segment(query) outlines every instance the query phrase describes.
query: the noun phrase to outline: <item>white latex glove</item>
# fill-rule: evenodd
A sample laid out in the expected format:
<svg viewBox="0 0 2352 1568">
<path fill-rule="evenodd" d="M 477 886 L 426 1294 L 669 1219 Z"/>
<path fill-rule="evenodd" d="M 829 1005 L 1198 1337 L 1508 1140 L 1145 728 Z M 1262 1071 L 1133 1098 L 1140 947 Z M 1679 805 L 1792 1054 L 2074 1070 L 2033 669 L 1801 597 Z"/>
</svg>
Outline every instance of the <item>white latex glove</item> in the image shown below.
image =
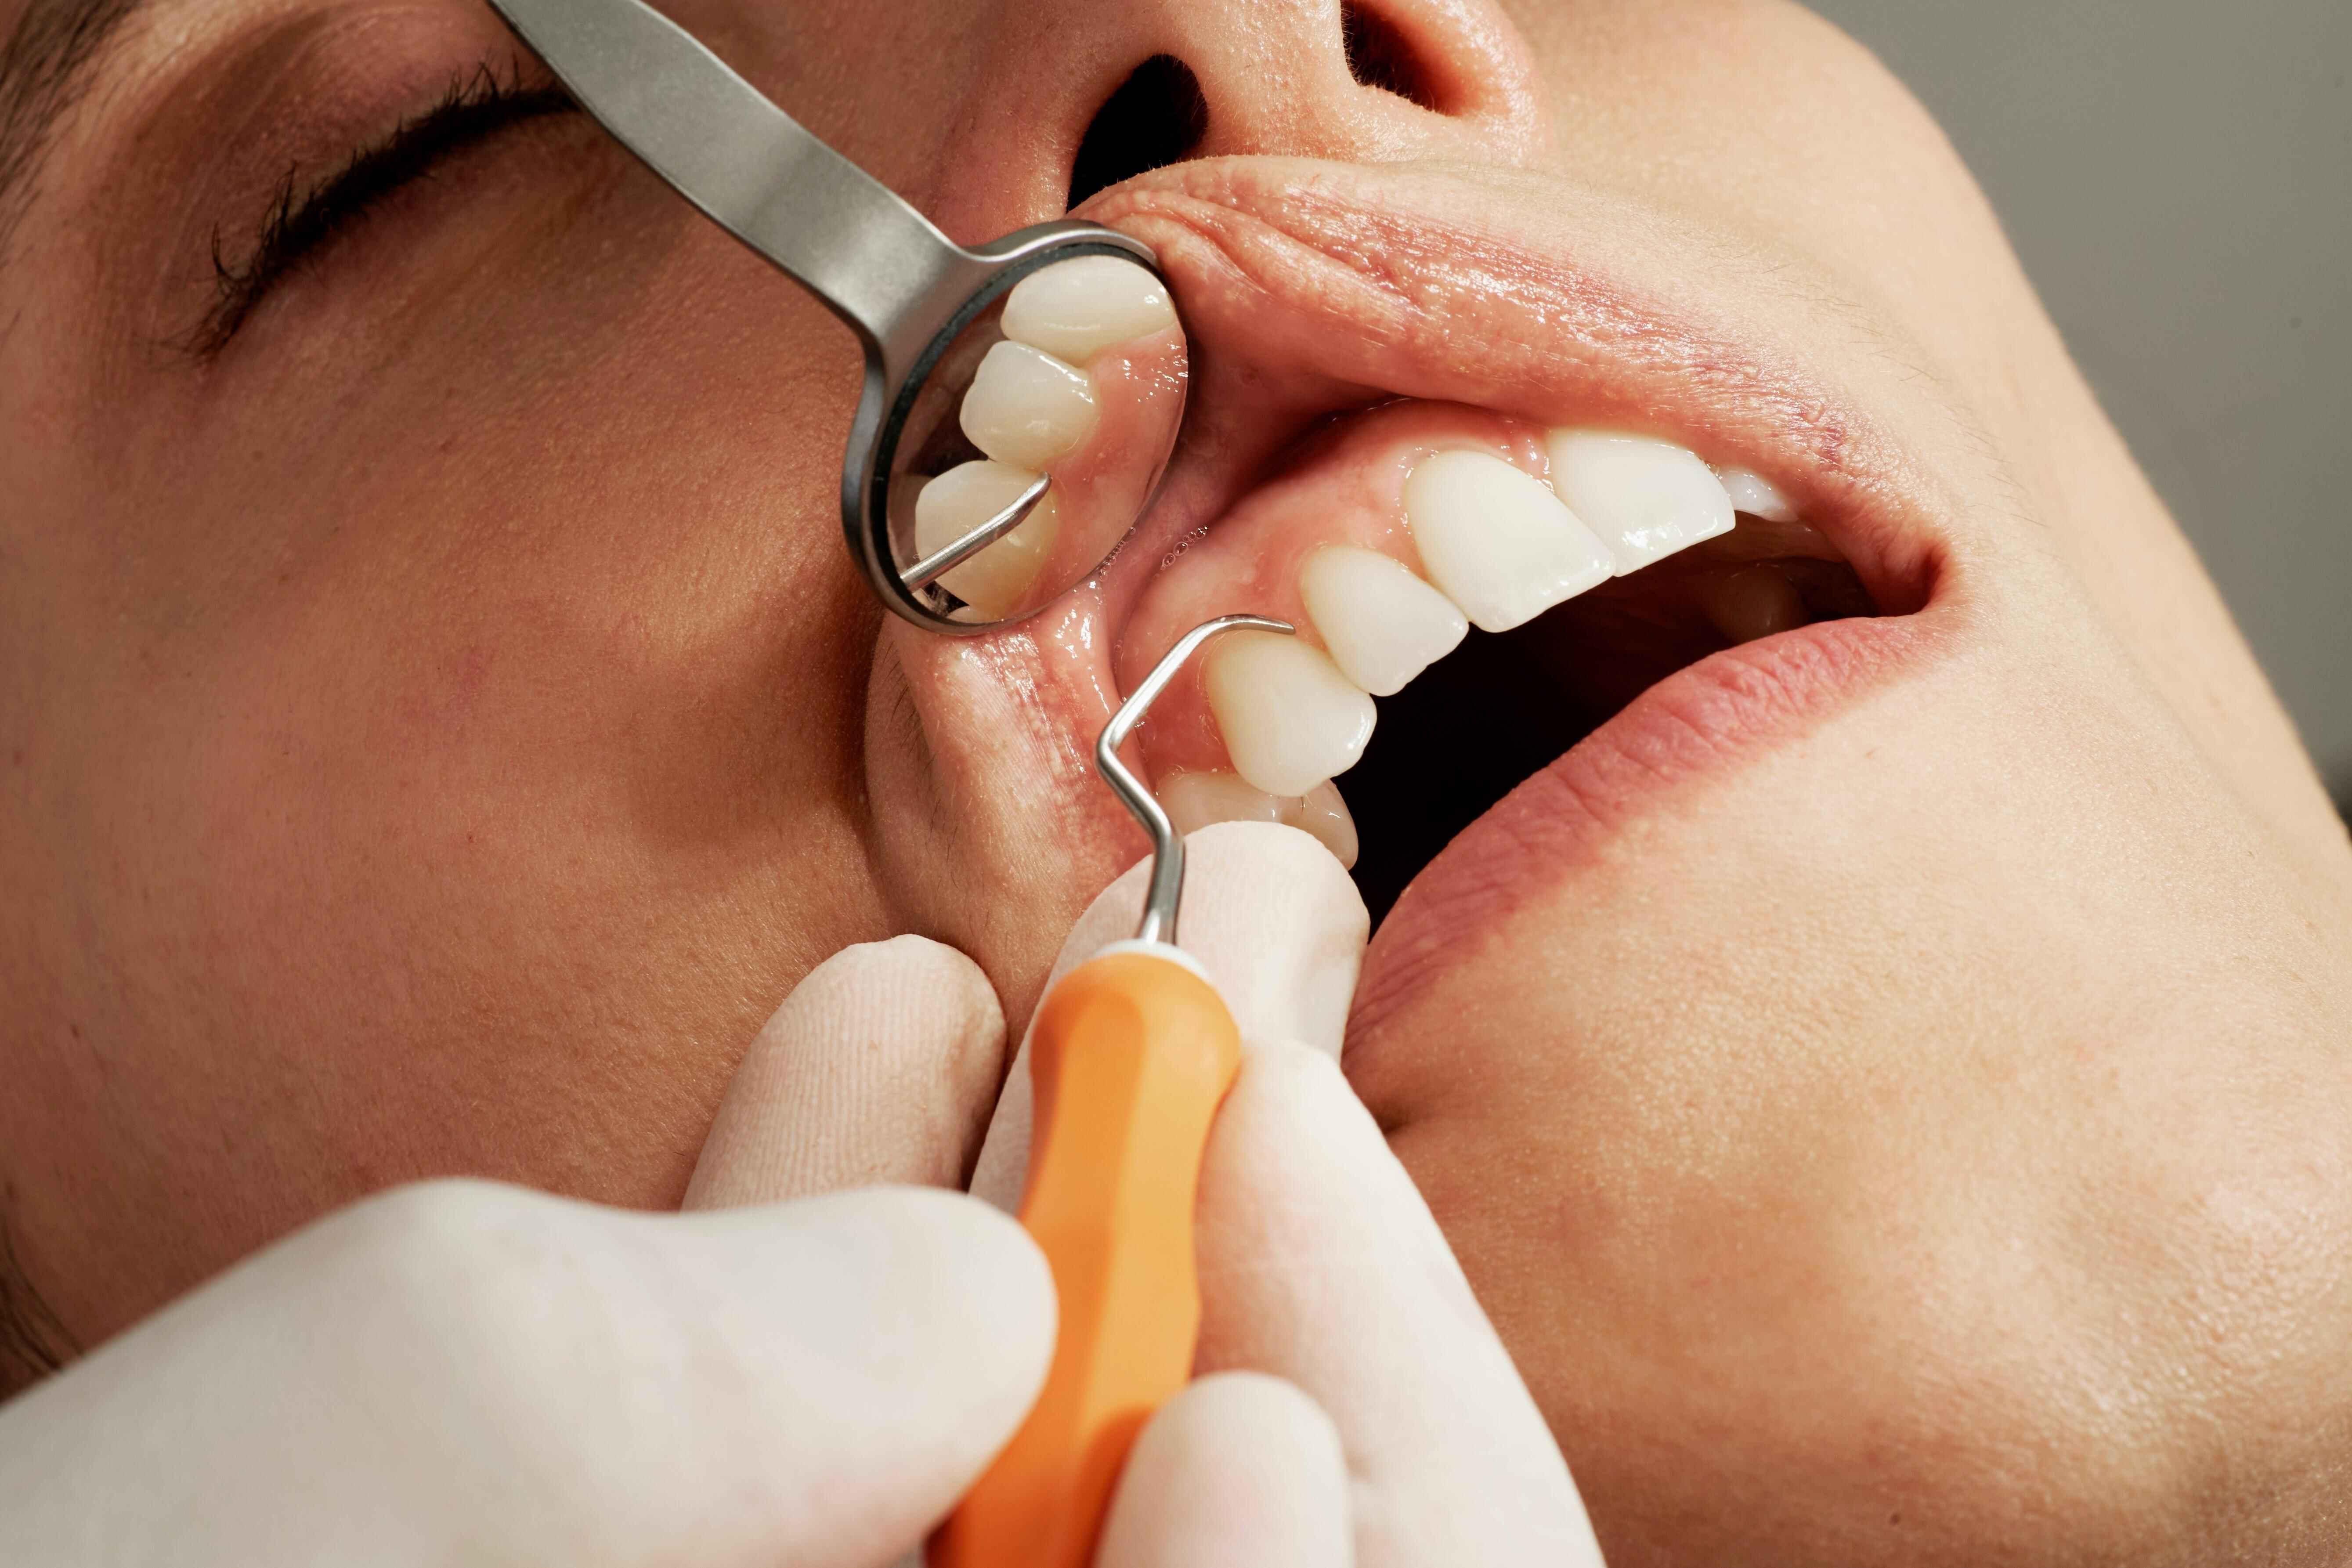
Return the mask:
<svg viewBox="0 0 2352 1568">
<path fill-rule="evenodd" d="M 332 1215 L 278 1243 L 0 1412 L 0 1561 L 9 1564 L 519 1564 L 878 1568 L 917 1545 L 1011 1436 L 1044 1380 L 1055 1320 L 1050 1276 L 1026 1235 L 989 1206 L 948 1192 L 880 1187 L 722 1214 L 629 1215 L 480 1183 L 407 1188 Z M 866 1181 L 936 1181 L 945 1105 L 964 1129 L 946 1135 L 950 1181 L 992 1095 L 1003 1030 L 992 994 L 968 960 L 935 944 L 904 939 L 845 954 L 810 978 L 761 1037 L 800 1048 L 752 1053 L 697 1174 L 697 1200 L 766 1199 Z M 863 1018 L 876 1048 L 827 1057 L 803 1023 L 852 1028 Z"/>
<path fill-rule="evenodd" d="M 1009 1221 L 950 1193 L 836 1188 L 887 1180 L 952 1184 L 978 1151 L 1003 1047 L 1002 1014 L 976 965 L 939 944 L 908 937 L 837 954 L 794 991 L 747 1055 L 703 1152 L 688 1206 L 763 1205 L 722 1215 L 629 1215 L 482 1184 L 442 1184 L 395 1193 L 309 1226 L 0 1412 L 0 1534 L 10 1563 L 751 1563 L 875 1568 L 910 1551 L 1010 1436 L 1044 1378 L 1054 1310 L 1042 1258 Z M 1195 834 L 1182 935 L 1233 1005 L 1251 1049 L 1210 1144 L 1200 1200 L 1203 1378 L 1161 1411 L 1139 1440 L 1108 1524 L 1099 1568 L 1600 1562 L 1563 1464 L 1425 1209 L 1333 1065 L 1366 931 L 1362 904 L 1335 862 L 1303 833 L 1254 823 Z M 1029 1125 L 1025 1057 L 1008 1082 L 976 1184 L 1006 1201 L 1018 1190 Z M 1108 890 L 1072 932 L 1056 975 L 1133 928 L 1142 870 Z"/>
<path fill-rule="evenodd" d="M 1336 1061 L 1369 923 L 1359 894 L 1335 860 L 1303 832 L 1267 824 L 1226 824 L 1192 835 L 1180 935 L 1232 1006 L 1246 1044 L 1244 1067 L 1213 1131 L 1202 1175 L 1196 1234 L 1204 1311 L 1195 1384 L 1158 1413 L 1134 1447 L 1107 1525 L 1097 1568 L 1447 1568 L 1459 1564 L 1599 1565 L 1601 1555 L 1558 1447 L 1413 1184 L 1343 1079 Z M 1025 1169 L 1031 1112 L 1025 1041 L 976 1170 L 973 1192 L 996 1203 L 1016 1203 Z M 1139 865 L 1105 893 L 1073 929 L 1055 977 L 1134 930 L 1149 868 Z"/>
<path fill-rule="evenodd" d="M 1203 1319 L 1197 1382 L 1158 1414 L 1136 1444 L 1108 1522 L 1097 1568 L 1448 1568 L 1465 1563 L 1590 1568 L 1601 1561 L 1558 1448 L 1416 1190 L 1336 1066 L 1370 922 L 1356 888 L 1328 853 L 1301 831 L 1266 824 L 1223 824 L 1191 835 L 1180 937 L 1233 1007 L 1245 1042 L 1244 1066 L 1212 1133 L 1197 1216 Z M 761 1034 L 713 1131 L 693 1188 L 696 1201 L 759 1202 L 912 1170 L 949 1184 L 970 1162 L 1002 1048 L 1002 1015 L 979 969 L 949 949 L 908 938 L 844 952 L 814 973 Z M 1024 1040 L 973 1169 L 972 1192 L 1011 1209 L 1024 1178 L 1033 1105 Z M 1139 864 L 1104 892 L 1071 930 L 1053 980 L 1134 931 L 1150 868 Z M 838 1135 L 813 1142 L 796 1130 L 819 1126 Z"/>
</svg>

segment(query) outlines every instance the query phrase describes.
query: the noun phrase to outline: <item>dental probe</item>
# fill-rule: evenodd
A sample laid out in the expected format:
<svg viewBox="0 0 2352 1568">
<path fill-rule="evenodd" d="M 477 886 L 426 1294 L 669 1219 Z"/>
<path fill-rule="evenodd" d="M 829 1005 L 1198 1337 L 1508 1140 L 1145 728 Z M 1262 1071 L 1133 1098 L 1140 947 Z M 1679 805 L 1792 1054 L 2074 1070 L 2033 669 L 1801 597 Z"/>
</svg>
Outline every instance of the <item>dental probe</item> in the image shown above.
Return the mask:
<svg viewBox="0 0 2352 1568">
<path fill-rule="evenodd" d="M 1192 1224 L 1201 1164 L 1213 1118 L 1240 1066 L 1240 1034 L 1232 1014 L 1199 964 L 1174 944 L 1184 877 L 1184 845 L 1166 812 L 1117 752 L 1192 654 L 1213 638 L 1240 628 L 1293 635 L 1289 623 L 1242 614 L 1203 624 L 1181 639 L 1108 721 L 1095 750 L 1097 772 L 1152 838 L 1152 873 L 1136 938 L 1113 944 L 1062 978 L 1042 1004 L 1030 1043 L 1035 1111 L 1021 1220 L 1048 1258 L 1059 1302 L 1059 1333 L 1046 1382 L 1026 1421 L 930 1542 L 929 1568 L 1087 1568 L 1127 1453 L 1150 1415 L 1188 1383 L 1202 1317 Z"/>
</svg>

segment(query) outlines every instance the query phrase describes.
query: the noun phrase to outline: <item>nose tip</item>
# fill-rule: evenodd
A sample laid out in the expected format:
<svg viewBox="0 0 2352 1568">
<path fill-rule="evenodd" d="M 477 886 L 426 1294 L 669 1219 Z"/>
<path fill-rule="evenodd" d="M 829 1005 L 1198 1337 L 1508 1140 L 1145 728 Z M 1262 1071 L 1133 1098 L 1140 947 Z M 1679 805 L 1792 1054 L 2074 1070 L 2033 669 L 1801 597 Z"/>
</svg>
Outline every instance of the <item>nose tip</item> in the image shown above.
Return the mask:
<svg viewBox="0 0 2352 1568">
<path fill-rule="evenodd" d="M 1069 190 L 1072 205 L 1134 174 L 1194 156 L 1270 154 L 1386 162 L 1433 155 L 1516 163 L 1541 143 L 1543 123 L 1536 73 L 1519 35 L 1486 0 L 1153 0 L 1133 22 L 1160 47 L 1142 61 L 1097 110 L 1078 148 Z"/>
</svg>

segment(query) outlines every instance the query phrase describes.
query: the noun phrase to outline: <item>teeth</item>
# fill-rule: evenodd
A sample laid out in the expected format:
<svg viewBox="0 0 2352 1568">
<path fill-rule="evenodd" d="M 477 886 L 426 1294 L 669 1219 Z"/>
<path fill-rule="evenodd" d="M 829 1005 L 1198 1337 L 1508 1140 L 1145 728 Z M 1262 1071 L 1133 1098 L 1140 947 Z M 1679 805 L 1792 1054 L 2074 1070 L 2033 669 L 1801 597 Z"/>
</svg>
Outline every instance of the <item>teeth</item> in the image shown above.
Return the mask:
<svg viewBox="0 0 2352 1568">
<path fill-rule="evenodd" d="M 1029 590 L 1057 540 L 1059 522 L 1056 495 L 1049 489 L 1018 527 L 938 579 L 940 584 L 968 603 L 980 619 L 993 620 L 1009 616 Z M 1035 474 L 992 460 L 964 463 L 928 481 L 917 494 L 915 508 L 915 546 L 919 558 L 931 556 L 977 529 L 1014 503 L 1035 480 Z"/>
<path fill-rule="evenodd" d="M 1179 320 L 1165 285 L 1144 267 L 1118 258 L 1097 255 L 1057 263 L 1028 277 L 1010 292 L 1001 322 L 1007 338 L 1038 349 L 1072 365 L 1083 365 L 1101 350 L 1175 327 Z"/>
<path fill-rule="evenodd" d="M 1794 521 L 1794 510 L 1775 488 L 1748 469 L 1716 470 L 1675 443 L 1611 431 L 1564 428 L 1547 433 L 1549 486 L 1486 451 L 1443 450 L 1422 460 L 1405 479 L 1403 508 L 1429 581 L 1380 551 L 1328 544 L 1307 557 L 1297 581 L 1307 615 L 1325 648 L 1271 633 L 1239 633 L 1215 647 L 1202 669 L 1206 696 L 1236 771 L 1171 773 L 1159 787 L 1161 800 L 1181 832 L 1223 821 L 1279 821 L 1310 832 L 1349 868 L 1358 858 L 1357 828 L 1331 779 L 1359 761 L 1376 723 L 1373 696 L 1393 696 L 1464 641 L 1469 626 L 1506 632 L 1599 584 L 1733 530 L 1736 510 L 1772 521 Z M 1125 316 L 1136 280 L 1113 272 L 1123 268 L 1158 289 L 1147 272 L 1116 262 L 1083 277 L 1074 262 L 1024 282 L 1006 313 L 1008 333 L 1078 359 L 1120 340 L 1173 323 L 1173 313 Z M 1707 575 L 1696 585 L 1702 609 L 1727 640 L 1741 643 L 1804 624 L 1808 616 L 1795 585 L 1780 571 L 1752 567 Z M 966 429 L 987 449 L 972 409 L 984 389 L 977 383 L 965 412 Z"/>
<path fill-rule="evenodd" d="M 1355 763 L 1372 733 L 1376 714 L 1371 696 L 1349 680 L 1324 651 L 1277 633 L 1246 632 L 1231 635 L 1213 649 L 1203 669 L 1208 700 L 1237 772 L 1253 785 L 1276 796 L 1299 797 Z"/>
<path fill-rule="evenodd" d="M 1307 831 L 1322 842 L 1345 868 L 1353 868 L 1360 845 L 1354 823 L 1336 786 L 1327 781 L 1302 797 L 1279 797 L 1253 785 L 1234 773 L 1216 772 L 1176 772 L 1159 783 L 1155 792 L 1180 833 L 1189 834 L 1214 823 L 1232 821 L 1279 822 Z"/>
<path fill-rule="evenodd" d="M 1617 557 L 1617 574 L 1628 574 L 1685 547 L 1729 531 L 1735 525 L 1732 504 L 1723 484 L 1696 455 L 1670 442 L 1606 431 L 1559 429 L 1546 437 L 1554 488 L 1563 501 L 1609 545 Z"/>
<path fill-rule="evenodd" d="M 1377 697 L 1393 695 L 1464 640 L 1469 623 L 1454 603 L 1391 557 L 1362 548 L 1335 545 L 1318 550 L 1303 566 L 1299 585 L 1310 619 L 1337 665 L 1349 679 Z"/>
<path fill-rule="evenodd" d="M 1717 468 L 1717 477 L 1725 489 L 1735 511 L 1776 523 L 1793 523 L 1799 521 L 1795 508 L 1775 486 L 1753 471 L 1740 467 Z"/>
<path fill-rule="evenodd" d="M 1157 782 L 1154 792 L 1177 830 L 1187 835 L 1214 823 L 1233 821 L 1280 822 L 1284 800 L 1247 783 L 1236 773 L 1222 771 L 1186 772 L 1174 773 Z"/>
<path fill-rule="evenodd" d="M 992 459 L 1037 473 L 1077 447 L 1093 429 L 1097 415 L 1094 389 L 1087 374 L 1026 343 L 1006 341 L 994 344 L 984 357 L 961 406 L 961 425 L 967 437 Z"/>
<path fill-rule="evenodd" d="M 1344 869 L 1352 869 L 1359 857 L 1360 841 L 1356 826 L 1338 787 L 1328 780 L 1296 803 L 1285 802 L 1282 821 L 1314 835 L 1332 853 Z"/>
<path fill-rule="evenodd" d="M 1609 578 L 1616 569 L 1613 554 L 1544 484 L 1498 458 L 1482 453 L 1449 450 L 1426 458 L 1408 476 L 1403 490 L 1406 514 L 1431 579 L 1480 628 L 1492 632 L 1507 630 Z"/>
<path fill-rule="evenodd" d="M 1697 595 L 1701 608 L 1719 634 L 1735 646 L 1807 624 L 1809 617 L 1796 587 L 1782 572 L 1761 563 L 1702 584 Z"/>
</svg>

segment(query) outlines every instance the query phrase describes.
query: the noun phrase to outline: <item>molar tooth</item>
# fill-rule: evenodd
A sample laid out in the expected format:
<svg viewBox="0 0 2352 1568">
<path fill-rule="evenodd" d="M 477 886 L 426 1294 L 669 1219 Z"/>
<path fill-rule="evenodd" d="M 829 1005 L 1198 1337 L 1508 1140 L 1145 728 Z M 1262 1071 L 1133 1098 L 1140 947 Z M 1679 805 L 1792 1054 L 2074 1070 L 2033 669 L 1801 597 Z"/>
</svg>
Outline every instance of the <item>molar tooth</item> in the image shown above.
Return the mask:
<svg viewBox="0 0 2352 1568">
<path fill-rule="evenodd" d="M 1015 529 L 938 579 L 940 584 L 978 611 L 978 619 L 995 620 L 1010 614 L 1030 588 L 1055 543 L 1059 524 L 1056 495 L 1050 489 Z M 992 460 L 964 463 L 927 481 L 917 494 L 915 505 L 915 545 L 918 557 L 931 556 L 980 527 L 1014 503 L 1035 480 L 1035 474 Z"/>
<path fill-rule="evenodd" d="M 1202 670 L 1207 696 L 1237 772 L 1251 784 L 1277 796 L 1298 797 L 1355 763 L 1371 735 L 1376 715 L 1371 696 L 1349 681 L 1324 651 L 1276 633 L 1242 632 L 1226 637 L 1212 652 Z"/>
<path fill-rule="evenodd" d="M 1542 483 L 1497 458 L 1478 451 L 1440 451 L 1419 464 L 1406 479 L 1403 493 L 1406 514 L 1432 582 L 1476 625 L 1488 632 L 1507 630 L 1609 578 L 1616 568 L 1612 552 Z"/>
<path fill-rule="evenodd" d="M 998 462 L 1038 472 L 1078 446 L 1093 429 L 1097 412 L 1092 382 L 1085 373 L 1028 344 L 1007 341 L 994 344 L 984 357 L 961 405 L 960 423 L 965 434 L 982 452 Z"/>
<path fill-rule="evenodd" d="M 1793 523 L 1800 521 L 1795 508 L 1775 486 L 1753 470 L 1738 467 L 1717 467 L 1714 471 L 1726 490 L 1735 511 L 1776 523 Z"/>
<path fill-rule="evenodd" d="M 1301 569 L 1300 589 L 1311 621 L 1335 662 L 1349 679 L 1376 696 L 1393 695 L 1464 640 L 1469 624 L 1454 604 L 1405 566 L 1383 553 L 1354 546 L 1334 545 L 1317 550 Z"/>
<path fill-rule="evenodd" d="M 1165 284 L 1142 266 L 1115 256 L 1093 255 L 1057 263 L 1029 276 L 1010 291 L 1001 321 L 1004 335 L 1076 365 L 1083 365 L 1101 350 L 1176 326 L 1179 321 Z"/>
<path fill-rule="evenodd" d="M 1615 552 L 1618 575 L 1626 574 L 1684 548 L 1732 531 L 1735 521 L 1730 498 L 1712 470 L 1685 447 L 1652 437 L 1600 430 L 1555 429 L 1545 438 L 1555 488 L 1561 499 Z"/>
</svg>

